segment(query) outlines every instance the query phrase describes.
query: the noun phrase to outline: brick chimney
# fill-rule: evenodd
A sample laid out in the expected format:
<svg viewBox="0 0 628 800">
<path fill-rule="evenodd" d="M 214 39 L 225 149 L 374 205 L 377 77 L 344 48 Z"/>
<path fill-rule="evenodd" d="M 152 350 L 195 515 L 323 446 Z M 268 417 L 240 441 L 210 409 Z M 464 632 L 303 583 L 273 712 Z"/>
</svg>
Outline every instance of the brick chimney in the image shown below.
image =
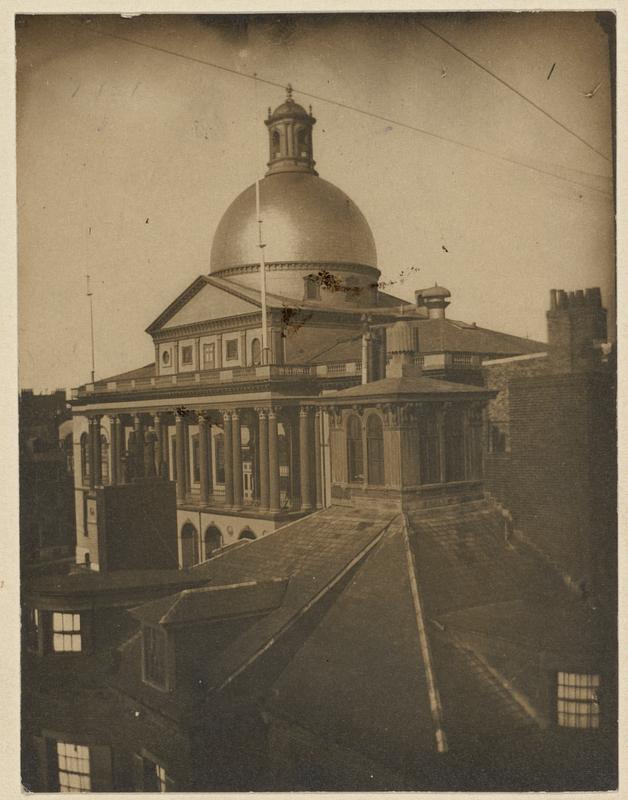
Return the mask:
<svg viewBox="0 0 628 800">
<path fill-rule="evenodd" d="M 560 373 L 584 371 L 595 368 L 601 361 L 600 344 L 607 340 L 607 326 L 606 311 L 602 306 L 601 293 L 599 287 L 569 292 L 554 289 L 550 290 L 550 308 L 547 313 L 549 354 L 553 370 Z"/>
</svg>

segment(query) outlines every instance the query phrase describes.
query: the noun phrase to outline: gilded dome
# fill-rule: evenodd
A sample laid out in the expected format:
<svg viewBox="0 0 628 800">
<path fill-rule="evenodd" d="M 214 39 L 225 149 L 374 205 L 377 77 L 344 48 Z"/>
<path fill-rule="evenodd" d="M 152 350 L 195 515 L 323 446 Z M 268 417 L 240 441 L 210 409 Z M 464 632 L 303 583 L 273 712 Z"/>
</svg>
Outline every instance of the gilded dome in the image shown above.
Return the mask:
<svg viewBox="0 0 628 800">
<path fill-rule="evenodd" d="M 373 236 L 365 217 L 349 197 L 334 185 L 310 172 L 279 172 L 265 176 L 260 182 L 260 204 L 266 263 L 281 262 L 302 262 L 318 264 L 351 264 L 377 267 L 377 256 Z M 260 255 L 254 183 L 243 191 L 226 210 L 216 230 L 211 251 L 210 272 L 214 273 L 242 265 L 258 263 Z"/>
</svg>

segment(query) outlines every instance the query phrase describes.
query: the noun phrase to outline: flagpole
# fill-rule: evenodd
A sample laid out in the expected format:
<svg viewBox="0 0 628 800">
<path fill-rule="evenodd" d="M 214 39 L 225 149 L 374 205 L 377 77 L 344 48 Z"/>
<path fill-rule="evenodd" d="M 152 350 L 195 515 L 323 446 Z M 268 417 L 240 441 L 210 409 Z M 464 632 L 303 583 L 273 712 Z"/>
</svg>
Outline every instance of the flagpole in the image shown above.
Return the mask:
<svg viewBox="0 0 628 800">
<path fill-rule="evenodd" d="M 93 300 L 92 293 L 90 290 L 90 277 L 88 273 L 86 276 L 86 292 L 90 305 L 90 320 L 91 342 L 91 382 L 94 383 L 95 377 L 95 358 L 94 335 L 93 308 Z"/>
<path fill-rule="evenodd" d="M 256 213 L 258 225 L 258 245 L 260 252 L 259 262 L 262 314 L 262 364 L 269 364 L 269 353 L 268 340 L 267 319 L 266 282 L 266 270 L 264 254 L 265 243 L 263 243 L 262 230 L 262 221 L 260 207 L 260 185 L 259 178 L 256 178 Z"/>
</svg>

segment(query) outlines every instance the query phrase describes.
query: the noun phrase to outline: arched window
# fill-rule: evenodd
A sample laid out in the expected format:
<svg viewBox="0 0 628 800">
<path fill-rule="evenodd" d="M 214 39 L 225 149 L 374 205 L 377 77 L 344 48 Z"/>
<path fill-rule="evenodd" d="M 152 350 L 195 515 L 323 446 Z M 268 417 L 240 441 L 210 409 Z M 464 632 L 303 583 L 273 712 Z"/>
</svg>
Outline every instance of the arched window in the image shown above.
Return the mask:
<svg viewBox="0 0 628 800">
<path fill-rule="evenodd" d="M 240 540 L 254 540 L 257 538 L 253 531 L 249 527 L 245 527 L 241 532 L 238 538 Z"/>
<path fill-rule="evenodd" d="M 348 478 L 349 482 L 362 482 L 364 479 L 362 427 L 360 419 L 357 415 L 351 415 L 347 421 L 347 446 Z"/>
<path fill-rule="evenodd" d="M 261 343 L 259 338 L 255 338 L 252 342 L 251 347 L 251 352 L 252 364 L 256 366 L 261 365 L 262 361 Z"/>
<path fill-rule="evenodd" d="M 103 484 L 108 484 L 110 480 L 109 465 L 109 443 L 105 435 L 101 433 L 101 480 Z"/>
<path fill-rule="evenodd" d="M 222 535 L 220 529 L 214 525 L 210 525 L 206 530 L 204 535 L 205 555 L 206 559 L 210 557 L 213 552 L 222 546 Z"/>
<path fill-rule="evenodd" d="M 225 484 L 225 472 L 224 449 L 224 433 L 219 433 L 214 437 L 215 451 L 215 473 L 216 471 L 215 479 L 217 484 Z"/>
<path fill-rule="evenodd" d="M 276 158 L 280 157 L 281 154 L 280 149 L 280 136 L 279 131 L 275 129 L 272 134 L 272 144 L 273 156 Z"/>
<path fill-rule="evenodd" d="M 304 128 L 300 128 L 297 132 L 297 151 L 300 157 L 307 157 L 308 153 L 308 139 L 307 132 Z"/>
<path fill-rule="evenodd" d="M 367 426 L 367 452 L 368 474 L 368 483 L 371 485 L 382 485 L 385 483 L 384 470 L 384 457 L 383 426 L 381 418 L 376 414 L 372 414 L 368 417 Z"/>
<path fill-rule="evenodd" d="M 81 474 L 83 483 L 87 483 L 89 479 L 90 473 L 89 443 L 89 437 L 87 433 L 82 433 L 80 440 L 81 462 Z"/>
<path fill-rule="evenodd" d="M 193 566 L 199 562 L 198 547 L 198 532 L 192 523 L 184 523 L 181 533 L 181 564 L 182 568 L 188 568 Z"/>
</svg>

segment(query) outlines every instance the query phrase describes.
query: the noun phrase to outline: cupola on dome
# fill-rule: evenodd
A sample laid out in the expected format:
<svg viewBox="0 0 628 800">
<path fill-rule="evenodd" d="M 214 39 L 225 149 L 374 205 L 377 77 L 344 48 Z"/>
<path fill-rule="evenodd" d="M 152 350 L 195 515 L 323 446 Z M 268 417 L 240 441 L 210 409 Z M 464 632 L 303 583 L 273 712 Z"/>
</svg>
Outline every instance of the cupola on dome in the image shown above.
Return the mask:
<svg viewBox="0 0 628 800">
<path fill-rule="evenodd" d="M 289 86 L 287 99 L 265 120 L 269 136 L 269 158 L 267 175 L 259 182 L 260 206 L 265 261 L 268 267 L 269 291 L 273 290 L 272 273 L 281 265 L 281 271 L 305 272 L 294 279 L 289 296 L 302 295 L 303 279 L 308 274 L 322 270 L 338 272 L 338 277 L 354 285 L 362 283 L 372 285 L 379 277 L 375 244 L 369 225 L 359 208 L 345 193 L 331 183 L 319 177 L 314 167 L 312 132 L 316 119 L 292 99 L 292 91 Z M 257 271 L 260 259 L 258 218 L 256 208 L 256 188 L 254 183 L 243 191 L 226 210 L 216 230 L 211 251 L 210 273 L 229 273 L 228 277 L 252 285 L 257 284 L 257 278 L 252 282 L 243 276 Z M 282 286 L 285 294 L 287 276 L 283 275 Z"/>
</svg>

